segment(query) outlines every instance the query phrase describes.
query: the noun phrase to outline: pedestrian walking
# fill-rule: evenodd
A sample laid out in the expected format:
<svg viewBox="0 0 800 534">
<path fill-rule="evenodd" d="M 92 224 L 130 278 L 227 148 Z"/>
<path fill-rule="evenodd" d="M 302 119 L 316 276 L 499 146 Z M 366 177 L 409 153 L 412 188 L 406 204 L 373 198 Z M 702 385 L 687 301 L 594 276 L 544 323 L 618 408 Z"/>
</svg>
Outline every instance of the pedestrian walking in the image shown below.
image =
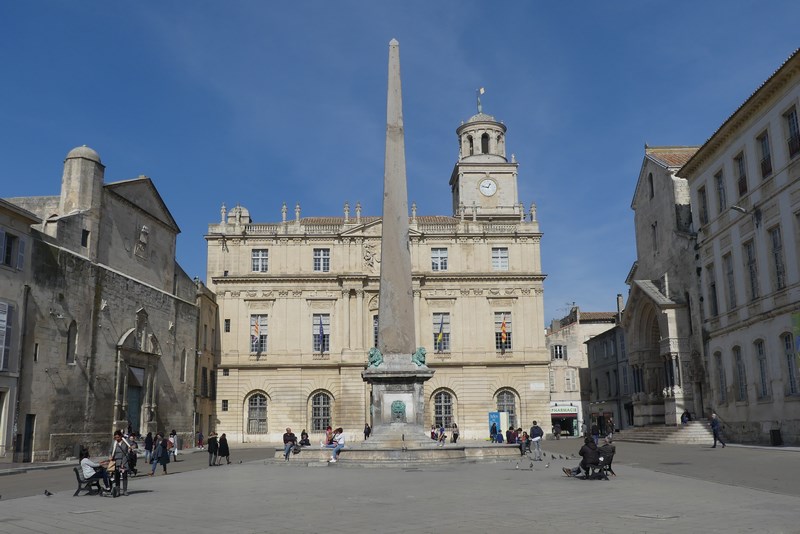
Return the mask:
<svg viewBox="0 0 800 534">
<path fill-rule="evenodd" d="M 544 435 L 542 428 L 538 424 L 536 420 L 534 420 L 531 427 L 529 436 L 531 440 L 531 447 L 534 458 L 532 459 L 535 461 L 542 461 L 541 445 L 541 441 Z"/>
<path fill-rule="evenodd" d="M 218 438 L 218 460 L 217 465 L 221 465 L 222 459 L 225 458 L 228 465 L 231 463 L 229 456 L 230 456 L 230 451 L 225 432 Z"/>
<path fill-rule="evenodd" d="M 171 455 L 173 460 L 176 462 L 178 461 L 177 458 L 179 447 L 179 439 L 175 429 L 172 429 L 169 438 L 169 452 Z"/>
<path fill-rule="evenodd" d="M 167 469 L 167 465 L 170 461 L 169 450 L 169 441 L 165 438 L 163 433 L 159 432 L 154 441 L 154 449 L 149 476 L 153 476 L 158 465 L 162 466 L 163 475 L 168 475 Z"/>
<path fill-rule="evenodd" d="M 364 440 L 366 441 L 369 437 L 371 434 L 371 428 L 369 424 L 367 423 L 365 423 L 364 431 Z"/>
<path fill-rule="evenodd" d="M 712 417 L 710 422 L 710 426 L 712 430 L 714 443 L 711 448 L 716 448 L 717 442 L 721 444 L 722 448 L 726 448 L 726 444 L 723 441 L 720 434 L 721 428 L 721 424 L 719 419 L 716 413 L 712 413 Z"/>
<path fill-rule="evenodd" d="M 210 432 L 207 442 L 207 449 L 209 456 L 209 466 L 213 466 L 216 463 L 219 451 L 217 434 L 214 432 Z"/>
<path fill-rule="evenodd" d="M 154 441 L 153 437 L 152 432 L 148 432 L 145 438 L 144 442 L 145 460 L 147 464 L 151 463 L 153 451 Z"/>
</svg>

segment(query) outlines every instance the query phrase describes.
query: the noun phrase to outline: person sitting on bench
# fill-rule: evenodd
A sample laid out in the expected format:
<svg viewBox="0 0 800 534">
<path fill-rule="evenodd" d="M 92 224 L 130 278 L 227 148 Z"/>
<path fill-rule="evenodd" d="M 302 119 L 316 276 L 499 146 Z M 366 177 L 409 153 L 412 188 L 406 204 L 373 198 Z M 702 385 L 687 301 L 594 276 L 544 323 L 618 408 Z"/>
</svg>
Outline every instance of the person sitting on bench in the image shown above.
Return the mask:
<svg viewBox="0 0 800 534">
<path fill-rule="evenodd" d="M 572 469 L 564 466 L 563 471 L 567 476 L 572 477 L 577 476 L 582 471 L 588 471 L 589 466 L 598 465 L 600 454 L 592 436 L 587 436 L 584 441 L 584 444 L 578 453 L 583 458 L 578 466 Z"/>
<path fill-rule="evenodd" d="M 111 490 L 110 481 L 108 472 L 105 467 L 106 462 L 97 463 L 90 459 L 88 450 L 84 449 L 81 452 L 81 459 L 80 464 L 84 478 L 87 482 L 91 480 L 103 480 L 106 492 Z"/>
</svg>

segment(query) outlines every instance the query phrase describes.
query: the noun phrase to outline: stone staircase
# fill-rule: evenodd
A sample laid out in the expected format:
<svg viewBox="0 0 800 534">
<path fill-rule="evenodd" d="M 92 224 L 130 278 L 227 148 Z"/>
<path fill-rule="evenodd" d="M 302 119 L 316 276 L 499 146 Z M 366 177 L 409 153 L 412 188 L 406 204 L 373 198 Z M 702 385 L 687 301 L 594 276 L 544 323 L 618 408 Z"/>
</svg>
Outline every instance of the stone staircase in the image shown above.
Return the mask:
<svg viewBox="0 0 800 534">
<path fill-rule="evenodd" d="M 625 429 L 614 434 L 614 441 L 658 444 L 662 443 L 675 444 L 712 444 L 713 436 L 707 420 L 692 421 L 685 425 L 670 426 L 660 425 L 655 425 Z"/>
</svg>

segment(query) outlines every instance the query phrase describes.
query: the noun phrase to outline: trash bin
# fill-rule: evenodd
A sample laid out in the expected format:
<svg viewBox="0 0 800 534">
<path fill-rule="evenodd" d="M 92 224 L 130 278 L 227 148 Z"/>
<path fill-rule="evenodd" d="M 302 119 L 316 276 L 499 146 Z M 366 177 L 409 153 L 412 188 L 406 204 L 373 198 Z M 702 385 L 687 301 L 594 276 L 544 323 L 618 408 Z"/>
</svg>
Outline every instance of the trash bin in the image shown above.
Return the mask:
<svg viewBox="0 0 800 534">
<path fill-rule="evenodd" d="M 781 433 L 780 429 L 774 429 L 770 431 L 770 440 L 772 446 L 782 446 L 783 442 L 782 441 Z"/>
</svg>

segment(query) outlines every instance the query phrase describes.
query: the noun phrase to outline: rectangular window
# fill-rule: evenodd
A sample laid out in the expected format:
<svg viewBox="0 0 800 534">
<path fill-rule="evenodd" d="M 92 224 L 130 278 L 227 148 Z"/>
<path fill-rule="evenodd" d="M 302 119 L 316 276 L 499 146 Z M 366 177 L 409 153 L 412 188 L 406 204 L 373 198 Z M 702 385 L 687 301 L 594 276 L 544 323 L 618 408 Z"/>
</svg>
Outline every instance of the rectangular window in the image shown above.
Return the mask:
<svg viewBox="0 0 800 534">
<path fill-rule="evenodd" d="M 204 323 L 203 328 L 203 350 L 207 352 L 207 345 L 208 329 L 208 325 Z"/>
<path fill-rule="evenodd" d="M 710 317 L 716 317 L 718 313 L 717 289 L 713 264 L 709 264 L 706 268 L 706 273 L 708 288 L 708 312 Z"/>
<path fill-rule="evenodd" d="M 324 248 L 326 249 L 313 249 L 313 270 L 317 272 L 330 272 L 330 249 Z"/>
<path fill-rule="evenodd" d="M 224 319 L 224 332 L 228 333 L 230 332 L 231 324 L 231 320 L 229 319 Z"/>
<path fill-rule="evenodd" d="M 9 233 L 0 228 L 0 264 L 19 270 L 23 270 L 24 264 L 25 240 L 15 235 Z"/>
<path fill-rule="evenodd" d="M 202 367 L 201 372 L 201 386 L 200 397 L 208 397 L 209 395 L 208 369 L 206 367 Z"/>
<path fill-rule="evenodd" d="M 253 249 L 252 252 L 252 272 L 268 272 L 268 249 Z"/>
<path fill-rule="evenodd" d="M 793 157 L 799 153 L 800 153 L 800 127 L 798 127 L 798 119 L 796 107 L 791 107 L 793 108 L 784 115 L 786 121 L 788 137 L 787 141 L 790 157 Z"/>
<path fill-rule="evenodd" d="M 450 352 L 450 313 L 433 313 L 433 330 L 434 334 L 433 339 L 433 345 L 437 353 Z"/>
<path fill-rule="evenodd" d="M 551 348 L 551 360 L 567 360 L 567 345 L 552 345 Z"/>
<path fill-rule="evenodd" d="M 723 266 L 725 274 L 727 303 L 727 307 L 728 311 L 732 311 L 736 307 L 737 303 L 735 287 L 735 282 L 733 264 L 732 256 L 730 253 L 723 256 Z"/>
<path fill-rule="evenodd" d="M 11 350 L 12 330 L 12 315 L 13 307 L 6 303 L 0 301 L 0 372 L 9 370 Z"/>
<path fill-rule="evenodd" d="M 708 214 L 708 198 L 707 193 L 705 187 L 700 187 L 698 191 L 699 209 L 699 214 L 700 224 L 703 225 L 707 224 L 709 219 Z"/>
<path fill-rule="evenodd" d="M 798 383 L 797 357 L 792 334 L 787 333 L 782 336 L 785 360 L 787 363 L 787 384 L 786 393 L 790 395 L 796 395 L 800 390 Z"/>
<path fill-rule="evenodd" d="M 736 172 L 738 189 L 738 193 L 740 198 L 746 194 L 748 190 L 744 153 L 741 153 L 734 158 L 734 168 Z"/>
<path fill-rule="evenodd" d="M 768 134 L 766 131 L 757 138 L 760 155 L 760 165 L 762 178 L 766 178 L 772 174 L 772 167 L 770 143 Z"/>
<path fill-rule="evenodd" d="M 726 189 L 725 186 L 724 177 L 722 171 L 719 171 L 714 177 L 717 191 L 718 209 L 718 213 L 722 214 L 727 207 Z"/>
<path fill-rule="evenodd" d="M 492 269 L 495 271 L 508 271 L 509 265 L 508 248 L 504 247 L 497 247 L 492 249 Z"/>
<path fill-rule="evenodd" d="M 629 392 L 628 366 L 626 365 L 622 367 L 622 394 L 626 396 Z"/>
<path fill-rule="evenodd" d="M 512 331 L 511 312 L 495 312 L 494 316 L 495 330 L 495 342 L 496 350 L 502 353 L 512 350 Z"/>
<path fill-rule="evenodd" d="M 736 368 L 737 388 L 737 401 L 747 401 L 747 385 L 745 364 L 742 355 L 740 347 L 736 346 L 733 347 L 734 363 Z"/>
<path fill-rule="evenodd" d="M 567 369 L 565 373 L 565 391 L 571 392 L 577 390 L 576 373 L 575 369 Z"/>
<path fill-rule="evenodd" d="M 658 241 L 657 222 L 654 222 L 651 226 L 651 231 L 652 249 L 654 253 L 658 253 Z"/>
<path fill-rule="evenodd" d="M 230 370 L 227 368 L 223 369 L 222 370 L 222 375 L 225 376 L 229 376 L 230 374 Z"/>
<path fill-rule="evenodd" d="M 763 340 L 757 340 L 754 345 L 759 372 L 758 393 L 758 399 L 764 399 L 769 397 L 769 377 L 765 349 Z"/>
<path fill-rule="evenodd" d="M 769 230 L 769 240 L 771 248 L 774 287 L 776 291 L 786 287 L 784 259 L 783 253 L 781 232 L 780 225 Z"/>
<path fill-rule="evenodd" d="M 431 248 L 431 265 L 432 271 L 446 271 L 448 268 L 448 248 Z"/>
<path fill-rule="evenodd" d="M 39 345 L 40 344 L 36 343 L 34 345 L 33 357 L 33 361 L 36 362 L 38 361 L 39 349 Z"/>
<path fill-rule="evenodd" d="M 251 353 L 262 353 L 267 352 L 268 342 L 268 315 L 250 315 L 250 349 Z"/>
<path fill-rule="evenodd" d="M 744 252 L 748 277 L 748 288 L 750 301 L 753 301 L 757 299 L 759 295 L 758 273 L 754 243 L 752 240 L 743 245 Z"/>
<path fill-rule="evenodd" d="M 324 353 L 331 351 L 329 343 L 330 339 L 330 314 L 313 314 L 312 320 L 313 338 L 313 352 Z"/>
<path fill-rule="evenodd" d="M 221 411 L 226 412 L 228 411 L 228 400 L 224 399 L 221 402 Z"/>
<path fill-rule="evenodd" d="M 715 353 L 715 363 L 717 371 L 718 381 L 718 390 L 719 395 L 718 397 L 720 403 L 727 403 L 727 387 L 725 374 L 724 369 L 722 363 L 722 358 L 720 353 Z"/>
<path fill-rule="evenodd" d="M 81 239 L 81 246 L 83 247 L 87 247 L 89 242 L 89 238 L 90 232 L 91 231 L 83 229 L 85 230 L 82 230 Z"/>
</svg>

